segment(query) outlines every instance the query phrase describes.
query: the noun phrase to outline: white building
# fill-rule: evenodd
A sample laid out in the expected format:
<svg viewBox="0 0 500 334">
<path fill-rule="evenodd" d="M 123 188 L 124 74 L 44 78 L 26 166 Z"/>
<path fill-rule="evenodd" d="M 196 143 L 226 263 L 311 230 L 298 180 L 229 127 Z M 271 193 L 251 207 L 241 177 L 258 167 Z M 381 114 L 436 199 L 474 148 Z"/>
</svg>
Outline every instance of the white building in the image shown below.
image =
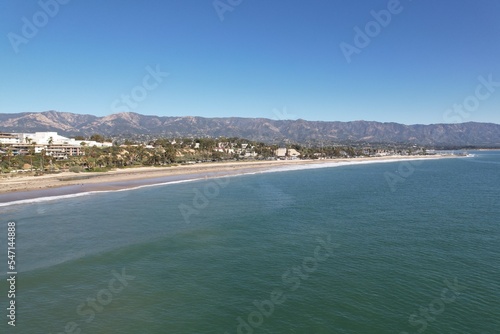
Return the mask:
<svg viewBox="0 0 500 334">
<path fill-rule="evenodd" d="M 109 147 L 113 144 L 108 142 L 100 143 L 95 141 L 77 140 L 58 135 L 58 132 L 37 132 L 33 133 L 0 133 L 0 143 L 13 146 L 11 147 L 21 154 L 26 154 L 30 149 L 34 149 L 34 153 L 41 153 L 44 149 L 47 155 L 63 158 L 64 157 L 84 154 L 83 146 L 90 147 Z"/>
<path fill-rule="evenodd" d="M 19 133 L 19 137 L 22 143 L 35 143 L 39 145 L 60 144 L 65 140 L 69 139 L 58 135 L 57 132 L 36 132 L 34 133 Z"/>
<path fill-rule="evenodd" d="M 279 148 L 275 151 L 275 155 L 278 157 L 286 157 L 287 149 L 285 148 Z"/>
<path fill-rule="evenodd" d="M 18 134 L 20 139 L 21 143 L 35 143 L 39 145 L 60 145 L 81 146 L 81 143 L 85 143 L 85 146 L 90 147 L 96 146 L 97 147 L 109 147 L 113 144 L 108 142 L 101 143 L 94 141 L 81 140 L 77 140 L 58 135 L 58 132 L 36 132 L 34 133 L 22 133 Z"/>
<path fill-rule="evenodd" d="M 275 152 L 276 157 L 280 158 L 291 157 L 292 159 L 296 159 L 297 158 L 301 155 L 297 150 L 293 149 L 282 148 L 278 148 Z"/>
<path fill-rule="evenodd" d="M 293 149 L 288 149 L 288 156 L 292 157 L 293 158 L 299 157 L 301 155 L 297 150 Z"/>
<path fill-rule="evenodd" d="M 0 133 L 0 143 L 3 144 L 19 144 L 20 142 L 20 140 L 18 134 L 14 133 Z"/>
</svg>

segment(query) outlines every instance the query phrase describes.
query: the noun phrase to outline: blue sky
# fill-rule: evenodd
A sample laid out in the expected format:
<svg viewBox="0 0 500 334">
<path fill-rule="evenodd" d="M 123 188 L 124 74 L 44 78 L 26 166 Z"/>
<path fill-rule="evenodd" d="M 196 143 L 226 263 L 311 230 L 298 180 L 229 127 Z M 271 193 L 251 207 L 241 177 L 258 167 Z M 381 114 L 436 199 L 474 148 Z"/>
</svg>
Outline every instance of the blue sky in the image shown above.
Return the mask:
<svg viewBox="0 0 500 334">
<path fill-rule="evenodd" d="M 496 0 L 400 0 L 367 1 L 303 0 L 274 1 L 266 0 L 107 0 L 56 0 L 26 1 L 5 0 L 0 3 L 0 112 L 7 113 L 54 110 L 103 116 L 126 110 L 149 115 L 223 117 L 231 116 L 334 121 L 370 120 L 410 124 L 449 123 L 475 121 L 500 123 L 500 2 Z M 355 26 L 367 35 L 355 41 Z M 372 15 L 380 12 L 379 23 Z"/>
</svg>

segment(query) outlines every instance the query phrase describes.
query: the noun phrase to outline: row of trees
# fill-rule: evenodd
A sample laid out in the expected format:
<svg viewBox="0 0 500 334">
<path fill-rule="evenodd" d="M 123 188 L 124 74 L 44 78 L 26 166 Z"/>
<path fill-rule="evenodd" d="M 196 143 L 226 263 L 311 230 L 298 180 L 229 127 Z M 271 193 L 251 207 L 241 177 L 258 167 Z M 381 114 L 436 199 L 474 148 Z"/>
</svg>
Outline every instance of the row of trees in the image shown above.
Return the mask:
<svg viewBox="0 0 500 334">
<path fill-rule="evenodd" d="M 174 140 L 160 138 L 144 143 L 140 143 L 126 140 L 123 145 L 114 144 L 113 146 L 100 148 L 87 146 L 83 146 L 84 155 L 78 156 L 72 156 L 62 160 L 46 155 L 45 151 L 35 154 L 34 147 L 24 154 L 14 155 L 13 150 L 8 146 L 0 147 L 5 153 L 1 158 L 0 165 L 0 172 L 5 173 L 14 170 L 29 170 L 41 173 L 61 170 L 84 171 L 103 171 L 115 168 L 123 168 L 135 166 L 166 166 L 178 163 L 217 161 L 245 158 L 247 152 L 255 153 L 255 159 L 269 159 L 274 157 L 278 145 L 271 145 L 260 142 L 249 141 L 241 138 L 196 138 L 181 138 Z M 349 146 L 306 147 L 296 144 L 285 145 L 301 153 L 301 158 L 308 159 L 364 156 L 374 154 L 375 150 L 365 149 Z M 108 141 L 102 135 L 93 135 L 89 139 L 100 142 Z M 84 137 L 75 139 L 86 140 Z"/>
</svg>

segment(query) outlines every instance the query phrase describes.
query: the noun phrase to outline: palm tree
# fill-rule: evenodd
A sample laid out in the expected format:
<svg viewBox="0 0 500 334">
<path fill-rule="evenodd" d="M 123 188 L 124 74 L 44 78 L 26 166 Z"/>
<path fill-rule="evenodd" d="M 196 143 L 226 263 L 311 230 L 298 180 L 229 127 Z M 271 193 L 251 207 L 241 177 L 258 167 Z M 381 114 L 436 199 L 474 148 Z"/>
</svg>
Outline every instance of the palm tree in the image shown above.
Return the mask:
<svg viewBox="0 0 500 334">
<path fill-rule="evenodd" d="M 30 148 L 29 152 L 30 158 L 30 171 L 33 172 L 33 157 L 35 154 L 35 150 L 34 148 Z"/>
<path fill-rule="evenodd" d="M 40 159 L 41 165 L 41 172 L 43 175 L 44 171 L 44 156 L 46 151 L 44 150 L 46 149 L 42 149 L 41 152 L 41 161 Z"/>
<path fill-rule="evenodd" d="M 7 153 L 8 161 L 9 171 L 11 167 L 11 160 L 12 150 L 9 146 L 9 148 L 7 148 Z"/>
</svg>

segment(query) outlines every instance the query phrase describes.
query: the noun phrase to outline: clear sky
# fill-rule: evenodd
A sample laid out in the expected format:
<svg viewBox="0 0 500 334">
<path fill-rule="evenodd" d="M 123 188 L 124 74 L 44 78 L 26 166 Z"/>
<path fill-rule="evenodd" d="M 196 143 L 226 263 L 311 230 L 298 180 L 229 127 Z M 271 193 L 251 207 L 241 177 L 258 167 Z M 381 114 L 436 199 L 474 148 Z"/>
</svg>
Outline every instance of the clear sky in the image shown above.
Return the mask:
<svg viewBox="0 0 500 334">
<path fill-rule="evenodd" d="M 149 115 L 223 117 L 230 116 L 335 121 L 370 120 L 410 124 L 449 123 L 475 121 L 500 123 L 500 0 L 374 0 L 370 1 L 336 0 L 59 0 L 5 0 L 0 3 L 0 112 L 9 113 L 53 110 L 102 116 L 121 111 L 131 111 Z"/>
</svg>

